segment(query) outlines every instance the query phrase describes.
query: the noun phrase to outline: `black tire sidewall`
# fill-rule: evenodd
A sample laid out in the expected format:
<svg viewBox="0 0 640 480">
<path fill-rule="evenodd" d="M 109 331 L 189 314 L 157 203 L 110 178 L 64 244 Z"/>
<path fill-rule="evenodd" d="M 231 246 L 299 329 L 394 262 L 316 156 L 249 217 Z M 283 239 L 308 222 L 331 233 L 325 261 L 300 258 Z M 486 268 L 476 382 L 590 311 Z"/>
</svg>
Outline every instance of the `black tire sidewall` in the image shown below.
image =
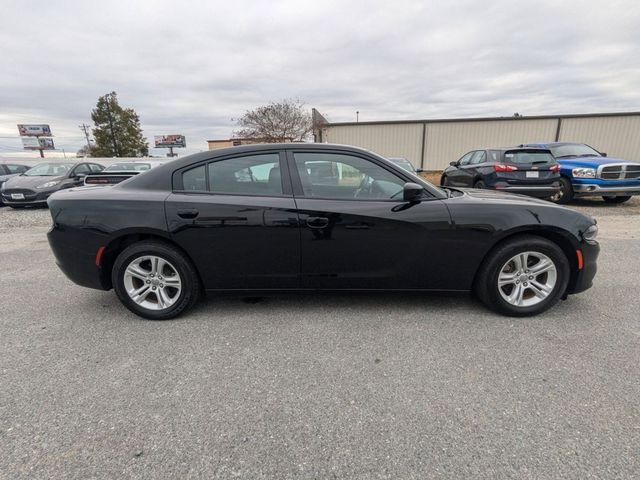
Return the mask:
<svg viewBox="0 0 640 480">
<path fill-rule="evenodd" d="M 474 183 L 474 188 L 479 189 L 486 189 L 486 184 L 481 180 L 478 181 Z"/>
<path fill-rule="evenodd" d="M 573 200 L 574 194 L 572 186 L 570 180 L 565 177 L 561 177 L 560 182 L 562 192 L 562 196 L 557 200 L 554 201 L 554 203 L 561 204 L 567 204 Z"/>
<path fill-rule="evenodd" d="M 152 320 L 164 320 L 174 318 L 193 305 L 197 299 L 199 292 L 199 284 L 197 274 L 187 258 L 180 252 L 169 245 L 157 242 L 141 242 L 128 247 L 120 253 L 114 264 L 112 272 L 112 283 L 116 294 L 125 307 L 134 313 L 144 318 Z M 175 268 L 180 276 L 182 284 L 181 292 L 177 302 L 166 310 L 156 311 L 143 308 L 134 302 L 129 296 L 124 286 L 124 273 L 127 267 L 134 259 L 146 255 L 152 255 L 160 257 L 171 263 Z"/>
<path fill-rule="evenodd" d="M 478 297 L 491 309 L 503 314 L 511 316 L 529 316 L 541 313 L 557 303 L 566 290 L 568 285 L 570 274 L 570 266 L 567 258 L 562 249 L 552 242 L 541 237 L 529 236 L 523 236 L 506 242 L 495 249 L 482 267 L 482 271 L 478 279 L 476 292 Z M 529 307 L 515 307 L 502 298 L 498 289 L 497 282 L 500 271 L 506 262 L 518 253 L 528 251 L 542 253 L 551 259 L 555 263 L 557 274 L 557 280 L 553 291 L 544 301 Z"/>
</svg>

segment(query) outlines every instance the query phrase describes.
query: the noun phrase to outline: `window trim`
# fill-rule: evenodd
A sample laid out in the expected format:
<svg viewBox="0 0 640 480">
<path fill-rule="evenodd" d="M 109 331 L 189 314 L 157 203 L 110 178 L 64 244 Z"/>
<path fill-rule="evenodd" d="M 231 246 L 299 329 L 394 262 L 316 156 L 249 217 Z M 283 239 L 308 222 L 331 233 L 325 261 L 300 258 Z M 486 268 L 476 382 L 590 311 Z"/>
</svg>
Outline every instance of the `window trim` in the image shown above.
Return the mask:
<svg viewBox="0 0 640 480">
<path fill-rule="evenodd" d="M 186 166 L 174 171 L 172 175 L 172 193 L 192 195 L 202 195 L 226 197 L 230 196 L 237 197 L 285 198 L 292 198 L 291 181 L 284 152 L 278 149 L 272 150 L 264 150 L 243 152 L 242 154 L 234 153 L 219 157 L 209 158 Z M 268 194 L 230 193 L 226 193 L 214 192 L 210 190 L 185 190 L 182 181 L 182 176 L 184 172 L 202 166 L 205 168 L 205 180 L 207 187 L 210 185 L 209 176 L 209 165 L 217 162 L 245 157 L 256 156 L 261 155 L 278 155 L 278 160 L 281 172 L 281 181 L 283 193 L 279 195 Z"/>
<path fill-rule="evenodd" d="M 286 153 L 287 157 L 287 161 L 290 172 L 294 198 L 302 198 L 312 200 L 341 201 L 402 203 L 406 203 L 402 198 L 398 199 L 375 199 L 353 198 L 338 198 L 328 197 L 306 196 L 304 191 L 295 160 L 295 153 L 326 154 L 333 154 L 357 157 L 371 162 L 404 181 L 404 183 L 413 182 L 415 183 L 413 179 L 407 177 L 400 172 L 396 171 L 374 157 L 352 151 L 336 149 L 324 149 L 320 150 L 314 149 L 296 148 L 298 149 L 287 149 Z M 425 187 L 423 201 L 436 200 L 440 199 L 432 195 Z"/>
</svg>

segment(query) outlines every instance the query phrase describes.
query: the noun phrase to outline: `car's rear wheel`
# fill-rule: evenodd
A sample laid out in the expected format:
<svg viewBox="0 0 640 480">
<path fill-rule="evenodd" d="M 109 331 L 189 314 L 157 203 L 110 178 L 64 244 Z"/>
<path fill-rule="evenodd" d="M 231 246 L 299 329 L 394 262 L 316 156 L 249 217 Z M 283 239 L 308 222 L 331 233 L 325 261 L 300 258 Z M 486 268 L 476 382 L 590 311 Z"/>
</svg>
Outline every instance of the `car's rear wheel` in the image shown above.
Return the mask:
<svg viewBox="0 0 640 480">
<path fill-rule="evenodd" d="M 631 199 L 631 196 L 614 196 L 616 197 L 608 196 L 602 196 L 603 200 L 608 203 L 619 204 L 623 203 Z"/>
<path fill-rule="evenodd" d="M 188 258 L 179 250 L 168 244 L 156 241 L 146 241 L 130 245 L 118 255 L 112 270 L 112 282 L 116 293 L 121 302 L 131 311 L 147 319 L 162 320 L 174 318 L 195 304 L 200 292 L 200 283 L 198 274 Z"/>
<path fill-rule="evenodd" d="M 493 250 L 484 262 L 477 276 L 474 289 L 477 296 L 483 303 L 496 312 L 511 316 L 528 316 L 540 313 L 551 307 L 561 298 L 567 287 L 570 271 L 568 260 L 558 245 L 546 239 L 540 237 L 525 235 L 506 241 Z"/>
<path fill-rule="evenodd" d="M 571 183 L 569 179 L 565 177 L 561 177 L 560 182 L 560 190 L 555 194 L 548 198 L 549 201 L 559 204 L 566 204 L 573 200 L 574 196 L 574 192 Z"/>
<path fill-rule="evenodd" d="M 474 188 L 479 189 L 486 189 L 486 186 L 484 182 L 480 180 L 474 183 Z"/>
</svg>

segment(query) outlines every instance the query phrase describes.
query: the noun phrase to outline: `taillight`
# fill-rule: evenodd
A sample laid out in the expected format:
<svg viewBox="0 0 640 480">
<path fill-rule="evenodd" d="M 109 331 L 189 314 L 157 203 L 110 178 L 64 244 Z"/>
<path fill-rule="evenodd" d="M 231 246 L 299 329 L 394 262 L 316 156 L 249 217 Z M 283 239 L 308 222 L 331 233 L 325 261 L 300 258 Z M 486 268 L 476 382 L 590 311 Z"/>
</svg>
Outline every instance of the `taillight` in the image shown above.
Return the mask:
<svg viewBox="0 0 640 480">
<path fill-rule="evenodd" d="M 494 168 L 496 172 L 509 172 L 516 171 L 517 167 L 510 165 L 498 164 L 494 164 Z"/>
<path fill-rule="evenodd" d="M 550 171 L 556 173 L 560 172 L 560 165 L 557 165 L 557 164 L 550 167 Z"/>
</svg>

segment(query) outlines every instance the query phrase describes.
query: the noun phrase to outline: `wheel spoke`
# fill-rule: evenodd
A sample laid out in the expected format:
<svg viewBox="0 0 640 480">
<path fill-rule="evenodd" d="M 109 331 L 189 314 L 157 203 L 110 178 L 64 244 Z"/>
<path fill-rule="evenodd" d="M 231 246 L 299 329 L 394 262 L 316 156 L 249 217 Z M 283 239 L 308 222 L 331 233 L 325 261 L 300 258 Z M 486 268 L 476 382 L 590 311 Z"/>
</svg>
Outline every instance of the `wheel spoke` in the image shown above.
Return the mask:
<svg viewBox="0 0 640 480">
<path fill-rule="evenodd" d="M 517 276 L 515 273 L 508 273 L 502 272 L 499 277 L 498 280 L 498 284 L 500 287 L 511 284 L 514 284 Z"/>
<path fill-rule="evenodd" d="M 145 301 L 151 290 L 150 286 L 147 283 L 140 288 L 129 293 L 129 294 L 133 301 L 139 304 Z"/>
<path fill-rule="evenodd" d="M 511 293 L 508 297 L 508 301 L 512 304 L 515 305 L 520 306 L 522 302 L 522 298 L 524 293 L 524 289 L 522 285 L 523 284 L 516 284 L 513 289 Z"/>
<path fill-rule="evenodd" d="M 159 307 L 163 309 L 171 305 L 171 299 L 164 290 L 164 289 L 161 288 L 156 291 L 156 295 Z"/>
<path fill-rule="evenodd" d="M 541 259 L 538 263 L 531 267 L 530 272 L 535 276 L 537 276 L 554 268 L 556 268 L 552 261 L 545 259 Z"/>
<path fill-rule="evenodd" d="M 540 283 L 535 280 L 529 282 L 529 287 L 534 293 L 538 298 L 543 299 L 547 297 L 551 293 L 552 289 L 546 285 Z"/>
<path fill-rule="evenodd" d="M 132 264 L 127 268 L 126 273 L 127 273 L 132 276 L 138 278 L 145 281 L 149 272 L 144 270 L 139 264 Z"/>
<path fill-rule="evenodd" d="M 180 278 L 176 275 L 169 277 L 164 277 L 164 279 L 163 279 L 165 287 L 167 287 L 180 288 L 181 284 L 181 282 Z"/>
</svg>

